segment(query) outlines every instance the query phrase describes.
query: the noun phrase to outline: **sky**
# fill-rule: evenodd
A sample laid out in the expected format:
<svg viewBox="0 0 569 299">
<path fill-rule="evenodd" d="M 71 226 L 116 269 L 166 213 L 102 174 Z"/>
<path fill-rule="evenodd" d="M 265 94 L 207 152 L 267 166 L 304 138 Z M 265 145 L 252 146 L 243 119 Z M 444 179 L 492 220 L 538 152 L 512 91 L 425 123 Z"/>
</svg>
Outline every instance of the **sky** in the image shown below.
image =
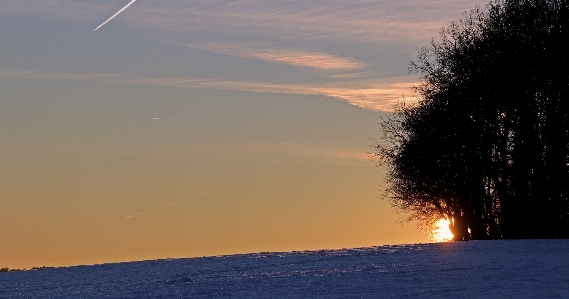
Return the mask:
<svg viewBox="0 0 569 299">
<path fill-rule="evenodd" d="M 190 257 L 257 252 L 328 249 L 429 242 L 428 234 L 393 211 L 388 201 L 381 199 L 385 172 L 368 154 L 381 134 L 378 123 L 400 101 L 415 101 L 411 87 L 419 82 L 418 75 L 408 71 L 409 62 L 448 24 L 476 5 L 474 1 L 375 0 L 353 1 L 318 0 L 244 1 L 138 0 L 94 33 L 95 28 L 126 5 L 129 0 L 0 0 L 0 267 L 64 266 L 165 258 Z"/>
</svg>

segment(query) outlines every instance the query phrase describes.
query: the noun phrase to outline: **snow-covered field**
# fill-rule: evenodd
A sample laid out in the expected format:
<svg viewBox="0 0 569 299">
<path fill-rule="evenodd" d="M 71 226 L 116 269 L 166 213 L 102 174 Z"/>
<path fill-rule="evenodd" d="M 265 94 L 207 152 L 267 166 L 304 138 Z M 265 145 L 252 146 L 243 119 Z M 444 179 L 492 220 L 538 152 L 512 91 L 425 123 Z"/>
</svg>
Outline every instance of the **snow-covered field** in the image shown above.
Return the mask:
<svg viewBox="0 0 569 299">
<path fill-rule="evenodd" d="M 4 273 L 0 274 L 0 298 L 183 298 L 220 297 L 243 298 L 259 297 L 270 298 L 308 298 L 312 297 L 333 298 L 458 298 L 569 298 L 569 240 L 511 240 L 507 241 L 484 241 L 388 246 L 368 248 L 304 252 L 266 253 L 186 259 L 175 259 L 85 266 Z"/>
</svg>

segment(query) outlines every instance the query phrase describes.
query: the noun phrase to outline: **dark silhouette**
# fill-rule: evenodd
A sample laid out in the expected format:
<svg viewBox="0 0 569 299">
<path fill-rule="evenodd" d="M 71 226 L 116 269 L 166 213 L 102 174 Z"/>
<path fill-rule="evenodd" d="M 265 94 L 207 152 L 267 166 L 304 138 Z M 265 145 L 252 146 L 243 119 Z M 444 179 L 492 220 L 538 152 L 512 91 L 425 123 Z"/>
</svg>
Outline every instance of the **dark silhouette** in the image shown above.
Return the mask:
<svg viewBox="0 0 569 299">
<path fill-rule="evenodd" d="M 383 119 L 382 130 L 385 134 L 382 142 L 374 145 L 380 161 L 389 168 L 388 195 L 394 207 L 410 213 L 410 218 L 428 222 L 443 217 L 451 220 L 451 228 L 456 240 L 511 238 L 568 238 L 569 234 L 569 51 L 564 45 L 569 39 L 569 0 L 498 0 L 489 3 L 485 8 L 476 8 L 465 14 L 463 18 L 441 30 L 441 39 L 422 49 L 417 62 L 411 62 L 411 69 L 421 74 L 422 83 L 414 89 L 421 100 L 416 104 L 399 106 L 391 118 Z"/>
<path fill-rule="evenodd" d="M 23 271 L 26 269 L 12 269 L 5 267 L 1 268 L 0 269 L 0 273 L 14 272 L 19 271 Z"/>
</svg>

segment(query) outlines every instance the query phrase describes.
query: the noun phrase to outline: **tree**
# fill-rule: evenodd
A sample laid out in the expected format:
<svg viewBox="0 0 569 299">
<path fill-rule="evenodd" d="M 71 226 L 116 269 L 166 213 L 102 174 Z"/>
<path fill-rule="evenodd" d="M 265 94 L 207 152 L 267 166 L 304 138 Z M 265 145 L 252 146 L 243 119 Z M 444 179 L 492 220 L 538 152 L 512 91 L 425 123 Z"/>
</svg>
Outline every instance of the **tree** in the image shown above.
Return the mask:
<svg viewBox="0 0 569 299">
<path fill-rule="evenodd" d="M 509 238 L 569 238 L 569 61 L 567 48 L 563 45 L 569 38 L 569 0 L 495 0 L 482 8 L 476 8 L 465 14 L 463 18 L 442 29 L 440 40 L 422 49 L 416 62 L 411 62 L 411 69 L 420 74 L 421 84 L 414 88 L 420 100 L 416 104 L 398 107 L 394 115 L 382 122 L 385 142 L 375 144 L 376 154 L 389 170 L 388 193 L 394 206 L 423 221 L 441 218 L 449 219 L 455 240 Z"/>
</svg>

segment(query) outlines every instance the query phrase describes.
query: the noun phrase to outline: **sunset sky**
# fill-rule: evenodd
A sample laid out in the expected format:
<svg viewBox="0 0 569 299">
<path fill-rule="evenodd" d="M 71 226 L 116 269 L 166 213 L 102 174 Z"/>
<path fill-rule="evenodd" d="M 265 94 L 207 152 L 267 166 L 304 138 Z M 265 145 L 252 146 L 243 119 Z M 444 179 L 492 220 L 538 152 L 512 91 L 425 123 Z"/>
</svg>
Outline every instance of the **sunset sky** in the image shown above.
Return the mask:
<svg viewBox="0 0 569 299">
<path fill-rule="evenodd" d="M 408 65 L 441 29 L 478 3 L 473 1 L 351 1 L 317 0 L 243 1 L 139 0 L 94 33 L 95 28 L 127 4 L 129 0 L 0 0 L 0 128 L 1 132 L 0 267 L 24 268 L 269 251 L 310 250 L 426 242 L 429 236 L 411 223 L 400 224 L 403 216 L 395 213 L 387 202 L 380 199 L 384 173 L 366 153 L 380 135 L 378 122 L 403 96 L 413 101 L 411 85 L 418 83 L 418 74 L 408 73 Z"/>
</svg>

